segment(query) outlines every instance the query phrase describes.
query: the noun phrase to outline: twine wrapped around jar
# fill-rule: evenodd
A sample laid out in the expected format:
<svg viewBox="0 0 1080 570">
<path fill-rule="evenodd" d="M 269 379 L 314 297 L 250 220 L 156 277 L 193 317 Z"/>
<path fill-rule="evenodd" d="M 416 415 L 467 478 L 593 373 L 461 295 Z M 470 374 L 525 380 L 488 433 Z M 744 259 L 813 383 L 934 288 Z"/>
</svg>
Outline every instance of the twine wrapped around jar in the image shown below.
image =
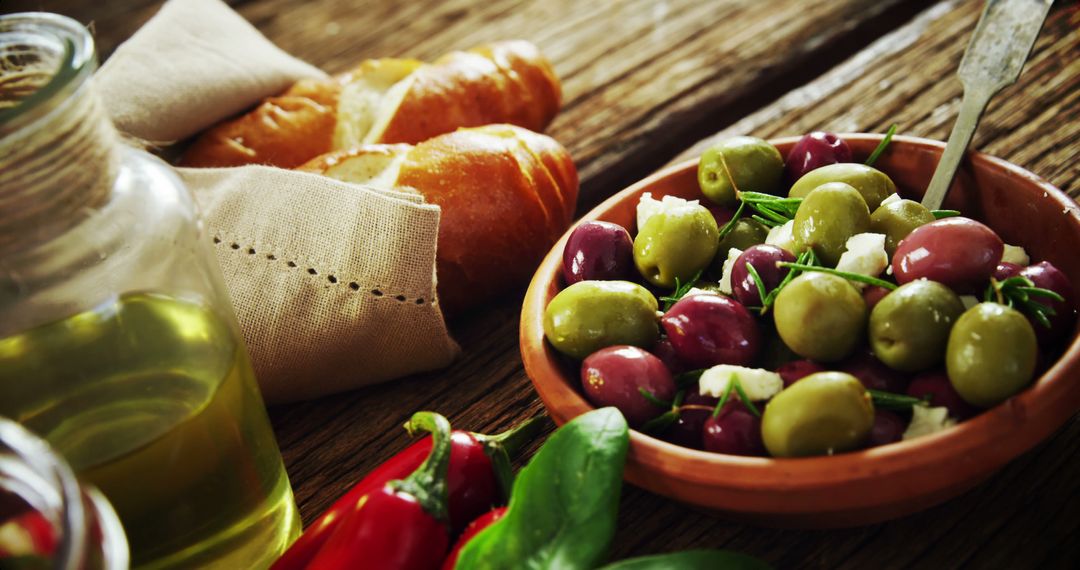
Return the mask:
<svg viewBox="0 0 1080 570">
<path fill-rule="evenodd" d="M 93 57 L 79 65 L 74 53 L 78 46 L 67 45 L 52 53 L 41 50 L 30 52 L 20 43 L 6 42 L 0 46 L 0 213 L 0 256 L 43 242 L 69 229 L 107 201 L 117 167 L 117 134 L 89 82 L 67 98 L 51 98 L 63 102 L 53 106 L 39 104 L 40 100 L 66 85 L 71 74 L 93 72 Z"/>
</svg>

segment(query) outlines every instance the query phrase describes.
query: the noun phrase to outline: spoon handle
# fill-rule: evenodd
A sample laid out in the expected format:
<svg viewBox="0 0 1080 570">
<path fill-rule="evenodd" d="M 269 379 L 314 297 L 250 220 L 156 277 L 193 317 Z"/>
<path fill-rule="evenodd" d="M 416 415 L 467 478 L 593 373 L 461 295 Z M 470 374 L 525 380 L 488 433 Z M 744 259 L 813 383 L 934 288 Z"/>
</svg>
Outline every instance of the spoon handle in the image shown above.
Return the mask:
<svg viewBox="0 0 1080 570">
<path fill-rule="evenodd" d="M 1054 0 L 988 0 L 961 62 L 958 75 L 964 87 L 964 95 L 957 120 L 922 202 L 925 207 L 932 210 L 940 208 L 950 187 L 958 166 L 966 152 L 982 114 L 991 98 L 1004 87 L 1015 82 L 1019 76 Z"/>
</svg>

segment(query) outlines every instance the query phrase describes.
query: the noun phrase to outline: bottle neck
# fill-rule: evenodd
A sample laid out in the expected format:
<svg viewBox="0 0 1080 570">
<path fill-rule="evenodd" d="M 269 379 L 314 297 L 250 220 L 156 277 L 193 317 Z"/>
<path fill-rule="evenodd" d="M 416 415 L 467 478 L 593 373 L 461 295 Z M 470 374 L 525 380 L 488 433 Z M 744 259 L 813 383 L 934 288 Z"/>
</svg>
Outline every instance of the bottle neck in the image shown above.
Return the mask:
<svg viewBox="0 0 1080 570">
<path fill-rule="evenodd" d="M 0 257 L 46 242 L 70 229 L 108 202 L 119 164 L 119 138 L 93 88 L 90 73 L 94 67 L 93 53 L 79 53 L 78 45 L 70 41 L 54 41 L 60 33 L 38 23 L 28 31 L 25 24 L 13 30 L 8 21 L 9 28 L 0 27 Z"/>
</svg>

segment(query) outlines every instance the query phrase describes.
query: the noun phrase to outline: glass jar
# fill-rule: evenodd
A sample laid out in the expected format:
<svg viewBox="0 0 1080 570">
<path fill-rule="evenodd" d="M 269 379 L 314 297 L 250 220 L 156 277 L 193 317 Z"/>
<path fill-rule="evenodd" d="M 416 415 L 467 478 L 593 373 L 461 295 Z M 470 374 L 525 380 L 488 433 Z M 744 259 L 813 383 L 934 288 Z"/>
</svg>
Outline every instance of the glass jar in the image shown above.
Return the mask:
<svg viewBox="0 0 1080 570">
<path fill-rule="evenodd" d="M 63 16 L 35 13 L 0 17 L 0 415 L 10 416 L 47 440 L 83 479 L 98 487 L 114 506 L 127 535 L 134 567 L 266 567 L 299 534 L 299 521 L 289 482 L 219 270 L 189 192 L 168 166 L 151 155 L 123 144 L 97 101 L 91 77 L 96 65 L 92 40 L 84 27 Z"/>
<path fill-rule="evenodd" d="M 128 547 L 121 525 L 112 508 L 98 490 L 80 483 L 64 460 L 55 454 L 46 443 L 10 420 L 0 417 L 0 567 L 7 567 L 5 561 L 21 560 L 21 565 L 12 563 L 10 567 L 31 568 L 52 568 L 58 570 L 125 570 L 129 563 Z"/>
</svg>

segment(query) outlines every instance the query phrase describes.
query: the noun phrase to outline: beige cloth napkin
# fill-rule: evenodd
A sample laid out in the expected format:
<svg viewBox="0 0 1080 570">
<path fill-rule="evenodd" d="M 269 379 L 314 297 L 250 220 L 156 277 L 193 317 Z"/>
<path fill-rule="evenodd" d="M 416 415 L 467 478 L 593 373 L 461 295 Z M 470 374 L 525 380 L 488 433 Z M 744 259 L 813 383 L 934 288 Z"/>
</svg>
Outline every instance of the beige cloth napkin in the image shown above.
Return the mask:
<svg viewBox="0 0 1080 570">
<path fill-rule="evenodd" d="M 312 174 L 259 166 L 215 169 L 178 169 L 196 198 L 214 245 L 265 398 L 270 402 L 306 399 L 448 365 L 460 350 L 446 329 L 435 295 L 435 256 L 440 212 L 438 206 L 423 203 L 419 195 L 347 184 Z M 115 122 L 123 131 L 148 141 L 180 140 L 283 89 L 301 77 L 322 76 L 322 72 L 282 52 L 220 0 L 169 0 L 155 17 L 115 52 L 98 73 L 96 84 Z"/>
</svg>

